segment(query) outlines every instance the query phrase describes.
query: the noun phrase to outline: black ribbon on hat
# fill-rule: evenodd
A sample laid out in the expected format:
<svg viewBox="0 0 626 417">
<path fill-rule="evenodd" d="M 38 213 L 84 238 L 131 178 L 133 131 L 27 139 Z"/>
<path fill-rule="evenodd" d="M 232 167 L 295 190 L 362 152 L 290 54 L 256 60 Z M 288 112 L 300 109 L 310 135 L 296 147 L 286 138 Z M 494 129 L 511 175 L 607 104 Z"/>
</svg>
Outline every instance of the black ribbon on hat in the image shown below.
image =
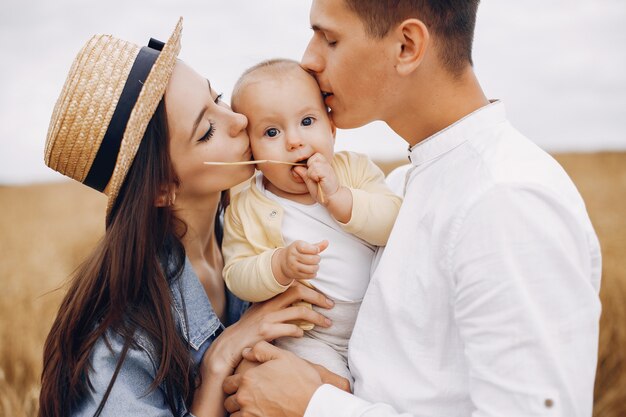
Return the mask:
<svg viewBox="0 0 626 417">
<path fill-rule="evenodd" d="M 141 48 L 135 60 L 128 76 L 108 127 L 91 167 L 83 183 L 99 191 L 103 192 L 106 186 L 110 180 L 114 170 L 124 134 L 131 113 L 136 103 L 142 88 L 160 52 L 165 44 L 155 39 L 151 38 L 147 46 Z"/>
</svg>

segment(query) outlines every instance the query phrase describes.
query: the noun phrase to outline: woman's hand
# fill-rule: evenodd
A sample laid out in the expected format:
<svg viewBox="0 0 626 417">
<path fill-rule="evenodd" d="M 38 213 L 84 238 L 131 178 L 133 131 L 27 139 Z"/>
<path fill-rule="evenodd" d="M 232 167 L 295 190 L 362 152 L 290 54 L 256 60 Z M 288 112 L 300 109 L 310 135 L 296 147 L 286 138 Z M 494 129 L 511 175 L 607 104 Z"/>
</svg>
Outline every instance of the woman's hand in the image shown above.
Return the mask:
<svg viewBox="0 0 626 417">
<path fill-rule="evenodd" d="M 303 301 L 324 308 L 331 308 L 334 303 L 319 292 L 295 281 L 288 290 L 265 302 L 253 304 L 238 322 L 227 328 L 210 346 L 203 358 L 200 370 L 202 379 L 202 383 L 196 391 L 191 409 L 192 413 L 197 416 L 224 416 L 224 410 L 222 405 L 225 397 L 222 388 L 222 383 L 234 370 L 241 361 L 243 348 L 252 346 L 261 341 L 270 341 L 283 336 L 299 337 L 303 336 L 303 330 L 295 324 L 290 323 L 296 321 L 306 321 L 322 327 L 328 327 L 332 324 L 330 320 L 319 313 L 309 308 L 301 306 L 292 306 L 294 302 Z"/>
<path fill-rule="evenodd" d="M 323 308 L 331 308 L 334 303 L 319 292 L 295 281 L 288 290 L 265 302 L 253 304 L 241 318 L 238 322 L 227 328 L 212 344 L 203 359 L 203 374 L 207 372 L 224 376 L 230 375 L 241 361 L 243 348 L 254 346 L 259 340 L 271 341 L 280 337 L 302 337 L 304 331 L 294 322 L 305 321 L 323 327 L 328 327 L 333 323 L 321 314 L 309 308 L 302 306 L 292 306 L 293 302 L 304 301 Z"/>
</svg>

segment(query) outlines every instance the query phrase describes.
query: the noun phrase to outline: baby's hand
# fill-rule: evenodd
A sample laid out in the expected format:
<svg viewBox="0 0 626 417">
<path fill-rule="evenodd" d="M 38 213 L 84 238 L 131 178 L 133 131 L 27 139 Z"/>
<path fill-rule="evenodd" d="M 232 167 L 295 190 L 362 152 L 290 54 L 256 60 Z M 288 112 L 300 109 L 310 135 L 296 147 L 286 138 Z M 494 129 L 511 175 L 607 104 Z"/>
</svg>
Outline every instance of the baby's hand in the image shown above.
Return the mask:
<svg viewBox="0 0 626 417">
<path fill-rule="evenodd" d="M 324 205 L 327 205 L 328 199 L 339 190 L 340 186 L 334 171 L 328 160 L 321 153 L 316 153 L 308 159 L 307 167 L 296 167 L 294 170 L 304 181 L 310 194 L 315 200 Z M 319 195 L 320 188 L 324 196 Z"/>
<path fill-rule="evenodd" d="M 302 241 L 296 241 L 284 248 L 279 249 L 272 258 L 272 269 L 276 278 L 281 285 L 286 285 L 293 280 L 310 279 L 316 276 L 321 258 L 319 254 L 328 247 L 328 241 L 326 240 L 313 244 Z"/>
</svg>

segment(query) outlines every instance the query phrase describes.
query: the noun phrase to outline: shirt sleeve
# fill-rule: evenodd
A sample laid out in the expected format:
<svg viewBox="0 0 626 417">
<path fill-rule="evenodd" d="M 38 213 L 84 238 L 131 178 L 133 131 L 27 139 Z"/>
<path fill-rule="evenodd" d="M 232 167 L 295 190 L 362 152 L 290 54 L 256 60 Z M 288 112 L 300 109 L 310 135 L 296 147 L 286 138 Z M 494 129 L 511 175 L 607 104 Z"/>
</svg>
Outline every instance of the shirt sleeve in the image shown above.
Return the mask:
<svg viewBox="0 0 626 417">
<path fill-rule="evenodd" d="M 396 194 L 386 185 L 384 174 L 370 159 L 363 155 L 348 152 L 346 157 L 343 161 L 349 174 L 349 189 L 353 198 L 353 205 L 350 222 L 346 223 L 339 223 L 346 232 L 353 234 L 371 244 L 379 246 L 386 245 L 400 208 L 403 199 Z"/>
<path fill-rule="evenodd" d="M 263 251 L 259 254 L 246 238 L 242 223 L 239 218 L 239 214 L 232 204 L 226 210 L 225 219 L 224 236 L 222 248 L 225 264 L 223 274 L 225 282 L 230 291 L 241 299 L 254 302 L 264 301 L 285 291 L 290 285 L 281 285 L 274 277 L 271 266 L 271 260 L 276 249 Z"/>
<path fill-rule="evenodd" d="M 404 413 L 400 413 L 391 406 L 387 404 L 379 403 L 371 403 L 330 385 L 326 384 L 319 387 L 314 394 L 309 403 L 305 412 L 304 417 L 335 417 L 339 416 L 362 417 L 411 417 L 411 414 Z"/>
<path fill-rule="evenodd" d="M 493 187 L 460 213 L 450 233 L 447 262 L 455 291 L 454 312 L 469 370 L 469 394 L 476 409 L 475 416 L 498 415 L 516 416 L 541 415 L 558 416 L 591 415 L 599 329 L 600 304 L 598 295 L 590 280 L 592 265 L 588 237 L 578 215 L 551 192 L 543 189 L 511 185 Z"/>
</svg>

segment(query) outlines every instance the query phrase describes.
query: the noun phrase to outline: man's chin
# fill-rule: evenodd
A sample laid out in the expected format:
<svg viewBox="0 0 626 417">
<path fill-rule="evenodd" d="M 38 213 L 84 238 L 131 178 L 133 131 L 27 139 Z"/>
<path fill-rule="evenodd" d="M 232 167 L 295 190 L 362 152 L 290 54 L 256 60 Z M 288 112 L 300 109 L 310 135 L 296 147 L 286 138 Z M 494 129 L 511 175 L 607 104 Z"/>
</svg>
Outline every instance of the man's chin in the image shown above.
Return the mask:
<svg viewBox="0 0 626 417">
<path fill-rule="evenodd" d="M 337 128 L 342 129 L 353 129 L 361 127 L 369 123 L 370 121 L 358 118 L 352 117 L 344 111 L 338 112 L 331 109 L 329 113 L 330 120 Z"/>
</svg>

